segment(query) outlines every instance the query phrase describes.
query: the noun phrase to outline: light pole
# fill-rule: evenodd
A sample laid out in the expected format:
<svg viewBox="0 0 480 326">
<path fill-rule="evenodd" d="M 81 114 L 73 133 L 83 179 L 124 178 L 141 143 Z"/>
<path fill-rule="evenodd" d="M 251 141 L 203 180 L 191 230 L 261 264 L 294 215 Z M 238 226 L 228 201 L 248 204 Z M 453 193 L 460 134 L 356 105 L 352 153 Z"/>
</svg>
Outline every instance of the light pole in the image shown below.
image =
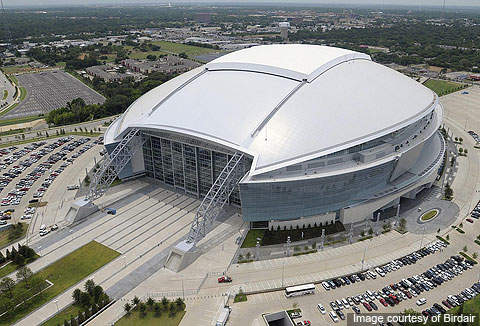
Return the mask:
<svg viewBox="0 0 480 326">
<path fill-rule="evenodd" d="M 370 244 L 373 239 L 372 237 L 368 242 L 365 248 L 364 253 L 362 260 L 362 265 L 361 269 L 363 272 L 364 268 L 364 264 L 366 256 L 367 250 Z"/>
<path fill-rule="evenodd" d="M 290 241 L 290 236 L 287 236 L 287 243 L 286 241 L 287 247 L 287 258 L 289 255 L 289 250 L 291 239 Z"/>
<path fill-rule="evenodd" d="M 420 249 L 421 249 L 423 245 L 424 238 L 425 232 L 425 225 L 423 225 L 423 229 L 421 241 L 419 250 Z"/>
<path fill-rule="evenodd" d="M 58 303 L 59 301 L 58 300 L 54 300 L 55 306 L 56 304 L 57 312 L 58 314 L 59 311 Z"/>
<path fill-rule="evenodd" d="M 284 281 L 285 265 L 285 258 L 283 261 L 282 276 L 282 289 L 284 286 Z"/>
</svg>

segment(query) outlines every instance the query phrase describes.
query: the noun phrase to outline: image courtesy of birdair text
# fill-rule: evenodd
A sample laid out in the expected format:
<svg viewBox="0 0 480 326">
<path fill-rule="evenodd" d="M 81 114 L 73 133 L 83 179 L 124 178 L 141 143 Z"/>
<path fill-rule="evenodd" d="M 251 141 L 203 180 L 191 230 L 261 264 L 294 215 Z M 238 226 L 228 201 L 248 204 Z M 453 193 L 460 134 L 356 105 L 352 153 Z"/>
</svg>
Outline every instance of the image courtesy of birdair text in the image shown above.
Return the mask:
<svg viewBox="0 0 480 326">
<path fill-rule="evenodd" d="M 347 326 L 361 326 L 384 325 L 452 325 L 459 324 L 471 326 L 475 325 L 479 325 L 479 318 L 478 314 L 462 314 L 456 315 L 447 313 L 428 317 L 421 314 L 391 314 L 381 313 L 377 314 L 373 313 L 359 314 L 348 313 L 347 316 Z"/>
</svg>

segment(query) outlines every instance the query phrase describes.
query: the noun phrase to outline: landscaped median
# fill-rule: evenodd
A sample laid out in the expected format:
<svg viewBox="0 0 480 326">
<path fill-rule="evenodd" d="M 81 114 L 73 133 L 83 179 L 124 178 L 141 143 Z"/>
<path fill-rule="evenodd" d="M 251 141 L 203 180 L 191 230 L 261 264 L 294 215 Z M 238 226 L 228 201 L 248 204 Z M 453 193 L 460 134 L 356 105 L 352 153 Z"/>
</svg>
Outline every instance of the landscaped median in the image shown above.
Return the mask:
<svg viewBox="0 0 480 326">
<path fill-rule="evenodd" d="M 31 276 L 30 280 L 35 280 L 39 284 L 47 283 L 52 284 L 47 288 L 38 286 L 37 289 L 42 291 L 32 293 L 31 286 L 27 285 L 24 281 L 19 282 L 13 288 L 13 292 L 16 289 L 28 289 L 28 296 L 22 297 L 21 303 L 15 307 L 19 299 L 8 295 L 11 292 L 2 289 L 2 295 L 0 306 L 0 314 L 8 311 L 4 315 L 0 316 L 0 325 L 10 325 L 14 323 L 53 299 L 59 295 L 120 255 L 119 253 L 97 242 L 92 241 L 67 255 Z M 31 296 L 35 293 L 39 293 L 35 296 Z"/>
</svg>

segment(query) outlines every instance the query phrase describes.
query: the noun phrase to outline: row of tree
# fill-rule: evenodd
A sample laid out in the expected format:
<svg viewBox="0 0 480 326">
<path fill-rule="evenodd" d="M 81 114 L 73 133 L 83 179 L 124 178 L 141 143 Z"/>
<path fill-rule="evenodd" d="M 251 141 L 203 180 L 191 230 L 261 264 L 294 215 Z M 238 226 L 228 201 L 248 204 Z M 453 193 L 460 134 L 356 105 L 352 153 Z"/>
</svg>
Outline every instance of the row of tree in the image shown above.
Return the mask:
<svg viewBox="0 0 480 326">
<path fill-rule="evenodd" d="M 148 312 L 153 312 L 155 317 L 160 317 L 164 313 L 168 313 L 168 317 L 174 317 L 177 313 L 185 310 L 185 304 L 182 298 L 178 298 L 174 301 L 171 301 L 164 297 L 158 302 L 150 297 L 144 302 L 136 296 L 132 299 L 132 303 L 128 303 L 128 302 L 124 305 L 124 309 L 128 317 L 134 311 L 138 311 L 142 318 L 146 316 Z"/>
<path fill-rule="evenodd" d="M 6 255 L 4 256 L 0 251 L 0 264 L 10 261 L 14 263 L 19 266 L 22 266 L 28 261 L 35 257 L 36 255 L 35 251 L 31 248 L 25 245 L 21 245 L 19 244 L 17 250 L 13 245 L 10 251 L 7 247 L 6 251 Z"/>
<path fill-rule="evenodd" d="M 77 326 L 81 324 L 103 308 L 106 305 L 110 302 L 109 296 L 105 293 L 103 289 L 100 285 L 96 285 L 93 280 L 87 280 L 84 285 L 84 289 L 75 289 L 72 296 L 74 301 L 73 305 L 78 307 L 81 309 L 78 315 L 76 316 L 71 315 L 69 320 L 65 319 L 63 325 L 66 326 Z M 57 326 L 61 326 L 58 323 Z"/>
</svg>

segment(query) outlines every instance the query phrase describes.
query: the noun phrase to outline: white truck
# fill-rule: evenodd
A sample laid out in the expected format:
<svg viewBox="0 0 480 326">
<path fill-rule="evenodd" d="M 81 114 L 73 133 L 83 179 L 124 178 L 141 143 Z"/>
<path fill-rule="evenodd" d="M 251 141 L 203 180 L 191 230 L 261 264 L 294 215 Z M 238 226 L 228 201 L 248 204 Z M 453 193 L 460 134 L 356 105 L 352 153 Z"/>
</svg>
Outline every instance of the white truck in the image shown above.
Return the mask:
<svg viewBox="0 0 480 326">
<path fill-rule="evenodd" d="M 228 306 L 225 306 L 220 312 L 219 316 L 217 319 L 216 326 L 225 326 L 229 317 L 231 310 L 232 309 Z"/>
</svg>

